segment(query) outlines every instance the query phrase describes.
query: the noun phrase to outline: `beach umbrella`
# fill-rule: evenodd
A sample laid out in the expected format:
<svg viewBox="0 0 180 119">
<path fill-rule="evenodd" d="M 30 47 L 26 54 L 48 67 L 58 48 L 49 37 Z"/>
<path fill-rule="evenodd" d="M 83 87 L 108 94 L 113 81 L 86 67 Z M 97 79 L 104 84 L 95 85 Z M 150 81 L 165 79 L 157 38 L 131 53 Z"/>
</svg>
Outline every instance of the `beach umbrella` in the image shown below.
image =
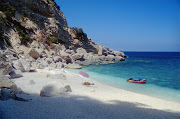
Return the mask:
<svg viewBox="0 0 180 119">
<path fill-rule="evenodd" d="M 82 79 L 82 84 L 84 82 L 83 79 L 86 79 L 90 76 L 86 73 L 81 71 L 79 72 L 80 76 L 84 77 Z"/>
<path fill-rule="evenodd" d="M 88 78 L 90 76 L 86 73 L 81 71 L 78 73 L 84 77 Z"/>
</svg>

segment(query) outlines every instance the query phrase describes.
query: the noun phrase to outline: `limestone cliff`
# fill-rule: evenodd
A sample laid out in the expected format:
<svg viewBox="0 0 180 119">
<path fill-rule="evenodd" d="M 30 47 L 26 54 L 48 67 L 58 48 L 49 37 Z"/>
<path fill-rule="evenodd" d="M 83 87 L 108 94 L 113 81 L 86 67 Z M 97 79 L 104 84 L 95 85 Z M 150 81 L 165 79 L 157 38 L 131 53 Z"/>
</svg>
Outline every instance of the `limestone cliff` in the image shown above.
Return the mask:
<svg viewBox="0 0 180 119">
<path fill-rule="evenodd" d="M 52 0 L 0 0 L 0 48 L 5 54 L 12 63 L 14 68 L 23 72 L 33 70 L 37 68 L 43 68 L 47 67 L 52 68 L 59 68 L 63 67 L 68 68 L 81 68 L 80 64 L 81 65 L 87 65 L 97 63 L 106 63 L 114 61 L 124 61 L 125 54 L 123 52 L 115 51 L 103 46 L 97 44 L 89 38 L 88 38 L 86 33 L 84 33 L 82 29 L 77 27 L 69 28 L 65 16 L 58 5 Z"/>
</svg>

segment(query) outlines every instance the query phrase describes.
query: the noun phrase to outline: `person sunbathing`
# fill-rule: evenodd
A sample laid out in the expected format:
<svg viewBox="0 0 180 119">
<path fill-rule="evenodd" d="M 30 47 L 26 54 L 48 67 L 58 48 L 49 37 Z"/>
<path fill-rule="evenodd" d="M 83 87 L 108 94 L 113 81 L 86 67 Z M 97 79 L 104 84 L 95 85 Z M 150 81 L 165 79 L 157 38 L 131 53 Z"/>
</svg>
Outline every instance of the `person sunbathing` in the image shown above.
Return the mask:
<svg viewBox="0 0 180 119">
<path fill-rule="evenodd" d="M 94 85 L 94 83 L 84 82 L 83 85 Z"/>
</svg>

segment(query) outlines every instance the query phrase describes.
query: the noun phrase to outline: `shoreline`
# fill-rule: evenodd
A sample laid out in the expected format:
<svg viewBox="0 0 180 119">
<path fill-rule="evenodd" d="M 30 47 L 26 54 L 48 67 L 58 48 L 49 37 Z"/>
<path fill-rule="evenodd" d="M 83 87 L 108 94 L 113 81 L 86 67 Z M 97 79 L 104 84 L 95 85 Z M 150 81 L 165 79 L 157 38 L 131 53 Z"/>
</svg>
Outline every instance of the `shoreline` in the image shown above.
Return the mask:
<svg viewBox="0 0 180 119">
<path fill-rule="evenodd" d="M 180 92 L 177 90 L 176 90 L 169 88 L 162 87 L 151 84 L 151 85 L 152 86 L 148 85 L 148 89 L 146 89 L 146 91 L 145 92 L 140 90 L 140 89 L 135 90 L 134 88 L 137 88 L 137 87 L 133 87 L 133 88 L 129 87 L 129 85 L 126 85 L 126 82 L 122 84 L 119 85 L 119 82 L 118 84 L 116 83 L 107 81 L 103 82 L 102 80 L 97 80 L 100 78 L 102 78 L 106 75 L 104 75 L 101 77 L 98 76 L 97 78 L 93 77 L 92 80 L 95 81 L 96 81 L 101 84 L 110 86 L 115 88 L 120 89 L 131 92 L 140 94 L 156 98 L 164 100 L 173 102 L 178 103 L 180 103 L 179 98 L 179 97 L 175 96 L 179 94 L 180 94 Z M 79 77 L 78 72 L 73 72 L 73 70 L 77 70 L 78 69 L 68 70 L 70 69 L 66 70 L 68 72 L 73 74 Z M 139 84 L 134 84 L 130 83 L 131 87 L 133 85 L 139 85 Z M 153 93 L 151 93 L 149 92 L 152 91 L 157 91 Z M 112 77 L 108 77 L 108 79 L 114 78 Z M 170 96 L 168 97 L 167 98 L 167 93 Z M 140 88 L 145 88 L 147 87 L 139 87 Z M 141 84 L 140 85 L 140 86 L 143 85 L 144 86 L 144 84 Z M 87 72 L 85 69 L 84 72 Z M 92 77 L 92 72 L 91 75 L 90 77 Z M 170 93 L 174 92 L 173 93 L 173 94 Z M 121 76 L 120 78 L 122 79 Z M 123 85 L 125 84 L 126 86 Z M 95 75 L 97 75 L 96 73 Z M 120 83 L 122 83 L 121 81 Z M 89 75 L 89 72 L 88 73 Z M 91 78 L 90 79 L 91 81 Z"/>
<path fill-rule="evenodd" d="M 92 113 L 89 107 L 96 111 L 100 113 L 108 112 L 116 118 L 120 116 L 120 115 L 124 115 L 124 119 L 135 116 L 135 115 L 139 118 L 153 118 L 155 115 L 159 118 L 164 118 L 166 114 L 166 116 L 170 118 L 175 117 L 180 118 L 180 103 L 177 103 L 157 98 L 142 94 L 136 93 L 122 89 L 113 87 L 109 85 L 103 84 L 97 81 L 91 81 L 96 85 L 92 86 L 86 86 L 82 85 L 82 78 L 69 72 L 63 72 L 66 76 L 66 80 L 56 79 L 50 79 L 46 77 L 49 72 L 42 70 L 38 70 L 38 72 L 29 73 L 23 73 L 23 77 L 17 79 L 13 79 L 16 85 L 22 89 L 26 94 L 17 94 L 21 97 L 30 100 L 29 102 L 20 102 L 12 100 L 0 101 L 0 106 L 2 106 L 4 118 L 11 118 L 15 116 L 21 118 L 38 118 L 38 114 L 45 118 L 46 118 L 50 115 L 54 118 L 58 118 L 62 116 L 69 118 L 77 118 L 76 115 L 82 116 L 82 119 L 84 114 L 81 113 L 81 111 L 87 114 L 84 118 L 88 117 L 92 118 L 96 115 L 98 119 L 97 114 L 93 115 L 89 115 Z M 53 97 L 39 97 L 40 91 L 44 85 L 50 84 L 54 84 L 58 85 L 60 83 L 69 84 L 72 90 L 73 91 L 62 95 Z M 63 110 L 55 106 L 56 105 L 63 106 L 64 108 L 68 108 L 67 110 Z M 141 113 L 146 113 L 150 116 L 142 115 L 137 115 L 136 112 Z M 67 117 L 69 115 L 64 115 L 69 110 L 72 117 Z M 29 82 L 32 78 L 35 83 L 30 85 Z M 99 118 L 108 118 L 103 115 L 99 115 Z M 63 114 L 58 116 L 59 111 L 56 110 L 61 110 Z M 44 110 L 52 112 L 50 113 L 44 114 Z M 82 108 L 87 109 L 87 113 L 80 109 Z M 128 112 L 131 110 L 133 111 L 129 116 Z M 76 111 L 71 108 L 77 108 Z M 34 112 L 34 109 L 39 112 Z M 96 104 L 98 108 L 96 110 Z M 25 111 L 22 114 L 21 111 Z M 56 114 L 54 116 L 52 114 Z M 9 115 L 7 114 L 12 113 Z"/>
</svg>

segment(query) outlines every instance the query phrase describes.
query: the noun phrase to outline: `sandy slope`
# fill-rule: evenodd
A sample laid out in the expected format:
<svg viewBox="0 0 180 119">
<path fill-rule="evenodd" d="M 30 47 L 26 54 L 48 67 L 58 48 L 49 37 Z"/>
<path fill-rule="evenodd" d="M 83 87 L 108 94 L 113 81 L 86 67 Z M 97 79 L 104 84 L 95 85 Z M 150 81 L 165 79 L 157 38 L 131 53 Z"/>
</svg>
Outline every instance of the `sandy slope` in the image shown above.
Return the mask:
<svg viewBox="0 0 180 119">
<path fill-rule="evenodd" d="M 15 79 L 15 83 L 25 92 L 29 94 L 23 94 L 17 95 L 31 101 L 27 102 L 23 102 L 11 100 L 5 101 L 0 101 L 0 114 L 1 118 L 8 119 L 40 119 L 44 118 L 57 119 L 73 119 L 77 118 L 84 119 L 130 119 L 162 119 L 180 119 L 180 104 L 178 103 L 168 101 L 128 91 L 116 88 L 103 84 L 93 81 L 96 84 L 93 86 L 82 86 L 82 78 L 78 76 L 74 75 L 70 73 L 64 73 L 68 80 L 54 79 L 47 78 L 48 72 L 40 70 L 36 73 L 24 73 L 22 78 Z M 60 83 L 69 84 L 73 92 L 69 93 L 56 97 L 40 97 L 39 94 L 42 87 L 48 84 L 54 84 L 59 85 Z M 30 80 L 34 80 L 35 84 L 29 84 Z"/>
</svg>

